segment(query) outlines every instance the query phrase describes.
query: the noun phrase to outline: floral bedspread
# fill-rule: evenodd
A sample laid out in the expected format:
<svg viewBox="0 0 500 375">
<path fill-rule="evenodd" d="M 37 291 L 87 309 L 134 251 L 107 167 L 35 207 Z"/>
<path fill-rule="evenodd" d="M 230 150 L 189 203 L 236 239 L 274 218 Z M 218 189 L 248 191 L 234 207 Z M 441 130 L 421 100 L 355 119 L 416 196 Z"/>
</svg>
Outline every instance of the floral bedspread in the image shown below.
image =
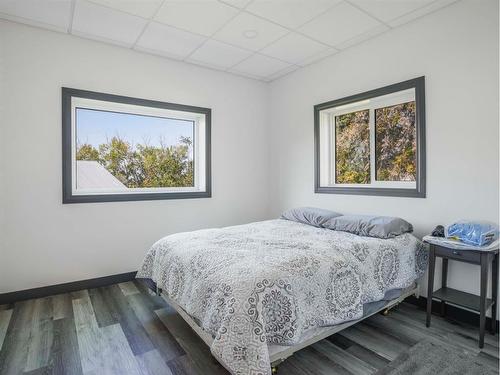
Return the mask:
<svg viewBox="0 0 500 375">
<path fill-rule="evenodd" d="M 267 344 L 290 345 L 299 342 L 302 334 L 312 327 L 333 325 L 362 317 L 363 304 L 381 300 L 387 290 L 409 287 L 425 270 L 427 263 L 427 252 L 422 243 L 411 234 L 405 234 L 392 239 L 381 239 L 362 237 L 348 233 L 318 228 L 290 221 L 278 219 L 218 229 L 211 229 L 170 235 L 156 242 L 146 255 L 137 277 L 151 279 L 206 330 L 215 338 L 210 351 L 234 374 L 243 375 L 271 374 Z"/>
</svg>

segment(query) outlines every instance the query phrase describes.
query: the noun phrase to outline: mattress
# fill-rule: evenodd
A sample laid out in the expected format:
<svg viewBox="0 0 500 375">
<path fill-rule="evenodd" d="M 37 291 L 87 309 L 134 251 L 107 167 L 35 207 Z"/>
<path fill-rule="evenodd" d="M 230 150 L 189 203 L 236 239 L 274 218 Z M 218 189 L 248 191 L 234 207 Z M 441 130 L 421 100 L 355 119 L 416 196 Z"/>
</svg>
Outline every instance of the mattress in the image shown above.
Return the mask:
<svg viewBox="0 0 500 375">
<path fill-rule="evenodd" d="M 176 303 L 214 337 L 211 352 L 234 374 L 270 374 L 268 345 L 294 345 L 311 329 L 334 325 L 363 317 L 364 306 L 383 299 L 388 291 L 408 288 L 424 272 L 427 261 L 427 251 L 421 242 L 409 233 L 390 239 L 362 237 L 348 233 L 319 228 L 291 221 L 279 219 L 217 229 L 210 229 L 171 235 L 156 242 L 147 253 L 137 277 L 151 279 Z"/>
</svg>

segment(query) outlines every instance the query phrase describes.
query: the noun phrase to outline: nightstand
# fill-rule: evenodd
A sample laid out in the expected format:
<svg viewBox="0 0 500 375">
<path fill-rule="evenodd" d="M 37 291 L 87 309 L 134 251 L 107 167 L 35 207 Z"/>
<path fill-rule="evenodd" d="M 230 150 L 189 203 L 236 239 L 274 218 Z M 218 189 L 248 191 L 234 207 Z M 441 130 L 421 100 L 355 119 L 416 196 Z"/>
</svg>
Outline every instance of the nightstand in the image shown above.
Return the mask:
<svg viewBox="0 0 500 375">
<path fill-rule="evenodd" d="M 465 250 L 448 247 L 444 244 L 429 243 L 430 247 L 429 258 L 427 312 L 426 326 L 429 327 L 431 321 L 432 299 L 436 299 L 441 301 L 441 311 L 442 315 L 446 315 L 446 303 L 466 308 L 480 313 L 479 340 L 479 348 L 483 348 L 484 344 L 484 339 L 486 316 L 486 312 L 491 306 L 491 321 L 490 330 L 493 335 L 496 331 L 496 318 L 498 286 L 498 267 L 499 249 L 485 250 L 469 249 Z M 468 293 L 447 287 L 448 259 L 480 265 L 481 269 L 480 284 L 480 296 Z M 433 292 L 435 268 L 435 261 L 436 257 L 442 257 L 442 283 L 441 288 Z M 492 299 L 486 298 L 490 263 L 492 263 Z"/>
</svg>

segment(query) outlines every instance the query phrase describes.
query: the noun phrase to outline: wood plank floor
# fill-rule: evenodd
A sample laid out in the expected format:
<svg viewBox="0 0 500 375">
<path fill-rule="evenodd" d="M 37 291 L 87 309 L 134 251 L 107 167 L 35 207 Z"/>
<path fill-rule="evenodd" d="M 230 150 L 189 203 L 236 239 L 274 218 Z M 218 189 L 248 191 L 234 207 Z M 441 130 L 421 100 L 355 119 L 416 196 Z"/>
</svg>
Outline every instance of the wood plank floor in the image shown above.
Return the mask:
<svg viewBox="0 0 500 375">
<path fill-rule="evenodd" d="M 0 305 L 0 374 L 73 374 L 88 375 L 107 374 L 160 375 L 215 375 L 228 373 L 211 357 L 209 349 L 174 310 L 162 299 L 151 293 L 145 285 L 136 281 L 92 289 L 21 302 L 11 305 Z M 279 366 L 279 373 L 285 375 L 357 374 L 366 375 L 381 372 L 399 355 L 428 337 L 464 348 L 475 354 L 480 362 L 498 370 L 498 336 L 486 334 L 484 350 L 477 347 L 477 328 L 450 322 L 434 315 L 430 329 L 425 328 L 425 312 L 412 305 L 404 303 L 393 309 L 389 316 L 376 315 L 356 325 L 300 351 Z"/>
</svg>

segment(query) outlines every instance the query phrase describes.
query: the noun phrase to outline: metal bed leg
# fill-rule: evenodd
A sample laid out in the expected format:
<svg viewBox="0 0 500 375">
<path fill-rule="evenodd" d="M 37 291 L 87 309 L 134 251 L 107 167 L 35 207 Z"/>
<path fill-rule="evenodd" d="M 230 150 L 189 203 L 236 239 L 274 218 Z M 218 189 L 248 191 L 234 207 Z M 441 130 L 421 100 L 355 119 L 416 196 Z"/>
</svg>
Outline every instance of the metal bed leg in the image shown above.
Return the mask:
<svg viewBox="0 0 500 375">
<path fill-rule="evenodd" d="M 403 299 L 405 298 L 400 298 L 397 302 L 388 307 L 381 311 L 382 315 L 384 316 L 388 316 L 390 312 L 390 310 L 396 307 L 405 300 Z M 417 297 L 415 298 L 419 298 L 419 293 L 418 284 L 416 284 L 416 290 L 414 294 Z"/>
<path fill-rule="evenodd" d="M 280 359 L 276 361 L 272 362 L 271 367 L 271 371 L 272 375 L 274 375 L 278 373 L 278 365 L 279 365 L 283 362 L 290 357 L 292 356 L 290 355 L 288 356 Z"/>
</svg>

